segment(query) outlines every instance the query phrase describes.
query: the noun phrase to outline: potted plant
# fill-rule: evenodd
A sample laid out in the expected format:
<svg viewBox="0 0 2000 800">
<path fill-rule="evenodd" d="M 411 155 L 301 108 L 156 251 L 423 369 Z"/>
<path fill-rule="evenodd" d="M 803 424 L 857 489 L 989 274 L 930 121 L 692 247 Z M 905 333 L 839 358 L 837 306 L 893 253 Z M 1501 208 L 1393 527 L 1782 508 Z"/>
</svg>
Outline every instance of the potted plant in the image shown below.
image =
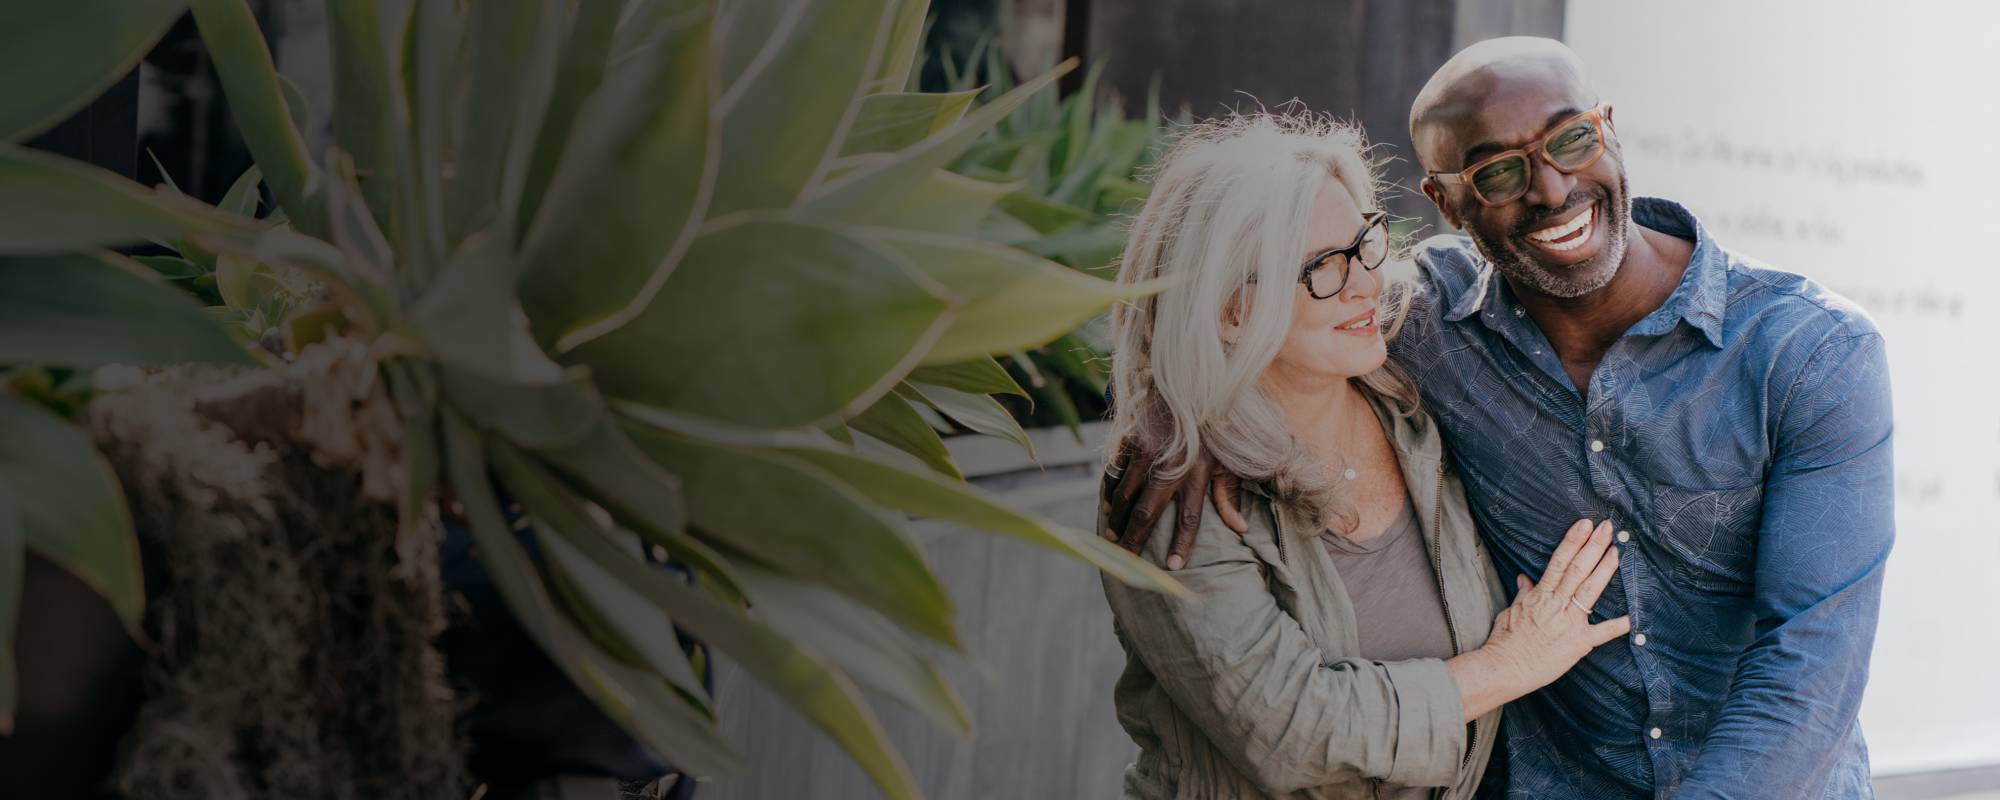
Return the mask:
<svg viewBox="0 0 2000 800">
<path fill-rule="evenodd" d="M 75 0 L 6 11 L 0 63 L 41 76 L 0 101 L 0 138 L 15 143 L 73 111 L 126 71 L 180 14 L 191 9 L 257 170 L 248 193 L 271 201 L 223 209 L 6 143 L 0 152 L 0 354 L 14 385 L 0 404 L 0 645 L 16 619 L 48 612 L 21 597 L 26 552 L 94 589 L 148 650 L 149 698 L 125 744 L 118 789 L 133 797 L 249 791 L 290 796 L 434 796 L 468 792 L 433 637 L 445 623 L 435 549 L 442 523 L 463 523 L 478 560 L 528 639 L 624 733 L 692 776 L 729 774 L 742 760 L 718 732 L 705 655 L 690 656 L 676 631 L 697 637 L 820 726 L 891 798 L 916 796 L 915 782 L 856 687 L 867 686 L 958 728 L 966 719 L 926 648 L 959 645 L 951 596 L 906 528 L 912 515 L 958 523 L 1059 550 L 1122 579 L 1171 591 L 1171 580 L 1095 537 L 1023 513 L 958 480 L 910 403 L 1012 390 L 993 355 L 1038 347 L 1131 291 L 978 235 L 1004 194 L 943 169 L 1055 76 L 1046 74 L 973 111 L 950 96 L 905 92 L 924 2 L 486 2 L 327 2 L 334 80 L 333 147 L 309 153 L 246 0 Z M 111 250 L 150 242 L 171 245 L 213 277 L 239 329 L 252 311 L 279 339 L 253 348 L 153 272 Z M 82 375 L 80 425 L 57 415 L 23 379 L 50 368 Z M 26 705 L 12 667 L 26 652 L 0 655 L 0 720 Z"/>
</svg>

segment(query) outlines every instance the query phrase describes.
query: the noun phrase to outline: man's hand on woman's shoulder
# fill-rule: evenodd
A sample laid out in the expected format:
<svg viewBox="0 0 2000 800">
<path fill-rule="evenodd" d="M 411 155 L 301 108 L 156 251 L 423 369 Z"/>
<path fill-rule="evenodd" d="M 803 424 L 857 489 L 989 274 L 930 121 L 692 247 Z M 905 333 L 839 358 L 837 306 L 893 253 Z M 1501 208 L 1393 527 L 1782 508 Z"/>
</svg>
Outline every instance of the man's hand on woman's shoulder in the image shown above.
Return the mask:
<svg viewBox="0 0 2000 800">
<path fill-rule="evenodd" d="M 1239 535 L 1248 532 L 1248 524 L 1235 504 L 1240 482 L 1236 476 L 1220 468 L 1205 449 L 1182 475 L 1172 480 L 1155 473 L 1159 465 L 1158 455 L 1128 445 L 1115 454 L 1105 471 L 1100 497 L 1107 527 L 1099 533 L 1135 554 L 1142 551 L 1170 503 L 1177 509 L 1174 535 L 1165 566 L 1171 570 L 1183 567 L 1192 551 L 1203 514 L 1204 498 L 1213 503 L 1221 520 Z"/>
</svg>

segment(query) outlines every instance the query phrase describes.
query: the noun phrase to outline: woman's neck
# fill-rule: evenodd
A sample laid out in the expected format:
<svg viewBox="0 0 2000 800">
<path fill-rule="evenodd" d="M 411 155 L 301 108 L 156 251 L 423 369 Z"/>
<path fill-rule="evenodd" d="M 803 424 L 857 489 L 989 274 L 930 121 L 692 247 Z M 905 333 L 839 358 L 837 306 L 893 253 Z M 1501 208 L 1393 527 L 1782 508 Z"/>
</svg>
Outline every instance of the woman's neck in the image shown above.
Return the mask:
<svg viewBox="0 0 2000 800">
<path fill-rule="evenodd" d="M 1307 388 L 1272 386 L 1268 389 L 1296 436 L 1314 452 L 1322 455 L 1340 452 L 1340 443 L 1349 429 L 1356 412 L 1365 409 L 1367 400 L 1351 378 Z"/>
</svg>

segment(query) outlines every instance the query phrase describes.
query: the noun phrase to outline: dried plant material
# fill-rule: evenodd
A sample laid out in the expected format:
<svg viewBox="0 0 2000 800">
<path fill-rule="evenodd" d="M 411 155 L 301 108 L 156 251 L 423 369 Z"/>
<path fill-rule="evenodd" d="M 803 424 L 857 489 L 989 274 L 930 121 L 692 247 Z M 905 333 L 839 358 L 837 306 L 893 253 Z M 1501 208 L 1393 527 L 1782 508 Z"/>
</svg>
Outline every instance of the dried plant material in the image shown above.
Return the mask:
<svg viewBox="0 0 2000 800">
<path fill-rule="evenodd" d="M 92 432 L 125 486 L 148 567 L 149 698 L 126 740 L 114 788 L 126 798 L 425 799 L 469 796 L 470 788 L 455 720 L 456 703 L 433 640 L 446 622 L 434 547 L 398 552 L 395 503 L 372 497 L 366 473 L 394 457 L 392 431 L 354 410 L 347 426 L 328 421 L 333 408 L 363 409 L 386 401 L 378 384 L 358 379 L 356 351 L 347 347 L 300 366 L 296 379 L 268 371 L 172 370 L 99 397 L 89 410 Z"/>
</svg>

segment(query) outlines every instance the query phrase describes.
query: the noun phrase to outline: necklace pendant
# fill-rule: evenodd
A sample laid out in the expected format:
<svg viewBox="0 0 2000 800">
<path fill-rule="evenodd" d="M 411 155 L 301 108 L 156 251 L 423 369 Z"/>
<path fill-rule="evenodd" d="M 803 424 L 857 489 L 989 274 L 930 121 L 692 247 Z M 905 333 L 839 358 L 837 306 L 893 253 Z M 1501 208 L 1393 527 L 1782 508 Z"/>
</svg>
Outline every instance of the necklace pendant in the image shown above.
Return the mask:
<svg viewBox="0 0 2000 800">
<path fill-rule="evenodd" d="M 1345 479 L 1349 481 L 1353 481 L 1357 479 L 1357 474 L 1356 470 L 1350 467 L 1345 470 L 1343 474 Z"/>
</svg>

